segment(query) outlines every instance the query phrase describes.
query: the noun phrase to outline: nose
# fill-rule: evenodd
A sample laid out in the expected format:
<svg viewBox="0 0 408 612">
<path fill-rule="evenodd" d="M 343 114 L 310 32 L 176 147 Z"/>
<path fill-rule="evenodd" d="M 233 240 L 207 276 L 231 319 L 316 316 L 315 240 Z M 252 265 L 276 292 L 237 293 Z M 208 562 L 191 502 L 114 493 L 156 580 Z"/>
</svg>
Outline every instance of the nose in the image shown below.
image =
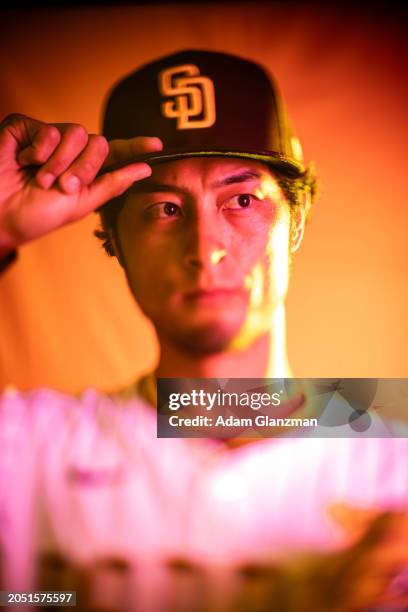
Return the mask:
<svg viewBox="0 0 408 612">
<path fill-rule="evenodd" d="M 223 262 L 227 255 L 227 251 L 225 241 L 221 231 L 217 226 L 216 221 L 208 218 L 197 220 L 188 229 L 188 238 L 185 245 L 184 262 L 188 268 L 204 269 L 216 266 Z"/>
</svg>

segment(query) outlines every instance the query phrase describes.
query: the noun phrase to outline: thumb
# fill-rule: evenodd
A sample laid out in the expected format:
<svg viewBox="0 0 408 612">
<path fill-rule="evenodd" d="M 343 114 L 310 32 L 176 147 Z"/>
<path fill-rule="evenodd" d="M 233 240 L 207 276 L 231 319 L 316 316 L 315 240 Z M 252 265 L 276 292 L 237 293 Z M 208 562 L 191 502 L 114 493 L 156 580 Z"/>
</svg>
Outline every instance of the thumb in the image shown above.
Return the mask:
<svg viewBox="0 0 408 612">
<path fill-rule="evenodd" d="M 81 218 L 112 199 L 121 195 L 136 182 L 150 176 L 152 171 L 150 166 L 145 163 L 138 163 L 136 164 L 131 164 L 117 170 L 100 175 L 88 188 L 86 192 L 81 195 L 76 212 L 75 219 Z"/>
<path fill-rule="evenodd" d="M 158 137 L 146 137 L 138 136 L 128 139 L 118 139 L 109 141 L 109 152 L 102 167 L 104 169 L 108 169 L 112 166 L 116 167 L 124 165 L 131 162 L 138 156 L 159 151 L 163 149 L 163 143 Z"/>
</svg>

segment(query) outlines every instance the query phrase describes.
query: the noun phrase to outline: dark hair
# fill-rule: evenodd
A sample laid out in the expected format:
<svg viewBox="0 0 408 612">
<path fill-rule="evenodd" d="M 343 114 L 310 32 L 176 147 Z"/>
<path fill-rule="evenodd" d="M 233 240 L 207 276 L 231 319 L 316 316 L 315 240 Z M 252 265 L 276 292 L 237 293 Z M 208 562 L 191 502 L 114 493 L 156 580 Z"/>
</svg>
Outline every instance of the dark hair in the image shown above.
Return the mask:
<svg viewBox="0 0 408 612">
<path fill-rule="evenodd" d="M 305 206 L 305 195 L 307 204 L 306 217 L 307 221 L 310 217 L 312 206 L 316 198 L 318 186 L 317 180 L 313 164 L 311 163 L 304 173 L 297 177 L 289 176 L 282 173 L 273 168 L 274 175 L 284 194 L 289 204 L 292 213 L 300 206 Z M 94 234 L 101 242 L 104 249 L 109 256 L 115 256 L 115 252 L 111 238 L 112 234 L 116 236 L 116 227 L 118 214 L 124 205 L 126 194 L 111 200 L 99 209 L 99 213 L 101 222 L 101 227 L 95 230 Z"/>
</svg>

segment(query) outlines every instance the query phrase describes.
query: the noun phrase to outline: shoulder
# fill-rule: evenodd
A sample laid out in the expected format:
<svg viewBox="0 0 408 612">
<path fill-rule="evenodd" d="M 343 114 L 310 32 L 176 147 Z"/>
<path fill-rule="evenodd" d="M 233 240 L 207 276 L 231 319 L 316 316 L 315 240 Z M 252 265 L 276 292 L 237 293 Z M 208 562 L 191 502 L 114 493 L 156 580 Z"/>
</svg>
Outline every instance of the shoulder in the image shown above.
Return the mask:
<svg viewBox="0 0 408 612">
<path fill-rule="evenodd" d="M 33 437 L 48 434 L 55 436 L 63 430 L 73 433 L 80 429 L 92 427 L 103 431 L 108 423 L 112 426 L 121 422 L 136 421 L 140 425 L 151 421 L 154 416 L 153 412 L 143 399 L 135 392 L 117 393 L 105 393 L 93 388 L 87 388 L 77 394 L 71 394 L 48 388 L 40 388 L 29 391 L 22 391 L 12 387 L 7 387 L 0 396 L 0 431 L 19 432 L 23 430 Z"/>
</svg>

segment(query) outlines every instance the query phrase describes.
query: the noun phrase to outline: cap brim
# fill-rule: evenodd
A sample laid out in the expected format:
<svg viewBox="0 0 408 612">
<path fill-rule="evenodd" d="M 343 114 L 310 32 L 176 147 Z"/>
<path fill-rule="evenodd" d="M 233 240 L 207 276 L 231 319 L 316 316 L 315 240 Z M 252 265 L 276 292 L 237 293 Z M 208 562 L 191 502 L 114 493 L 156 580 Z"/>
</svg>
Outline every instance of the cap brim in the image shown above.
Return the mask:
<svg viewBox="0 0 408 612">
<path fill-rule="evenodd" d="M 259 152 L 217 148 L 216 149 L 176 150 L 170 150 L 151 153 L 139 156 L 133 160 L 127 161 L 127 165 L 131 161 L 145 161 L 152 164 L 157 164 L 169 161 L 183 159 L 193 157 L 227 157 L 256 160 L 273 166 L 289 176 L 298 177 L 304 174 L 305 168 L 302 162 L 289 158 L 277 153 L 271 152 Z"/>
</svg>

